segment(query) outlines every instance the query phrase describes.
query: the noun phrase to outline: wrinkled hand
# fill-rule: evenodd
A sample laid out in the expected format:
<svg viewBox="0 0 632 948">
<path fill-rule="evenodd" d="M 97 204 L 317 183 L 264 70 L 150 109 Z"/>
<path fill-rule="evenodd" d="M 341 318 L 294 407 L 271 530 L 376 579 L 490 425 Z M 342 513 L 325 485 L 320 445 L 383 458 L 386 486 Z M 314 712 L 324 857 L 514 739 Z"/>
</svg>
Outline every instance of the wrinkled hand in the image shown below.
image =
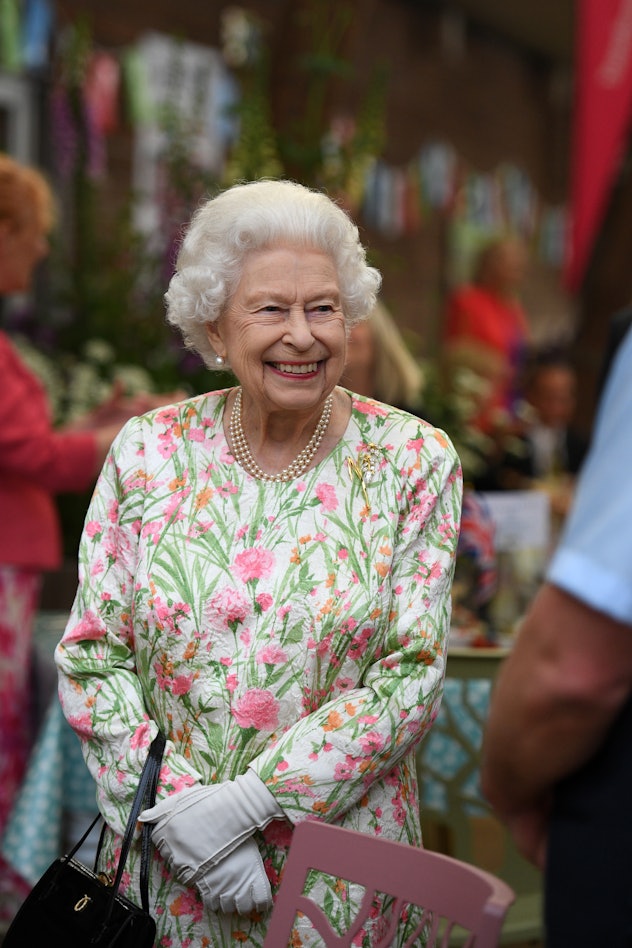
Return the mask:
<svg viewBox="0 0 632 948">
<path fill-rule="evenodd" d="M 272 907 L 272 893 L 259 850 L 253 839 L 248 839 L 227 856 L 217 865 L 208 870 L 197 880 L 197 887 L 207 909 L 216 912 L 247 914 L 253 910 L 264 911 Z"/>
<path fill-rule="evenodd" d="M 140 821 L 153 823 L 152 840 L 169 865 L 173 867 L 178 878 L 186 884 L 195 883 L 252 835 L 257 828 L 261 829 L 274 819 L 284 819 L 283 812 L 258 776 L 251 769 L 234 780 L 208 786 L 196 785 L 169 796 L 150 809 L 144 810 L 139 816 Z"/>
</svg>

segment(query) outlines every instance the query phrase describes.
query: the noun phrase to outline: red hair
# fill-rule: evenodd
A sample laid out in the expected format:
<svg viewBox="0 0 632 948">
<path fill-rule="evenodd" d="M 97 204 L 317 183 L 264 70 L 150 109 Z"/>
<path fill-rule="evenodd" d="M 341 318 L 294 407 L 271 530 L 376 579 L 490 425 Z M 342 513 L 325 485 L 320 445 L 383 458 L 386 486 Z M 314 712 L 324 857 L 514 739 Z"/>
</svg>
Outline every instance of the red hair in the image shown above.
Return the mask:
<svg viewBox="0 0 632 948">
<path fill-rule="evenodd" d="M 54 219 L 54 201 L 51 189 L 44 176 L 35 169 L 24 165 L 5 154 L 0 153 L 0 221 L 7 221 L 12 228 L 19 230 L 35 221 L 44 234 L 51 229 Z"/>
</svg>

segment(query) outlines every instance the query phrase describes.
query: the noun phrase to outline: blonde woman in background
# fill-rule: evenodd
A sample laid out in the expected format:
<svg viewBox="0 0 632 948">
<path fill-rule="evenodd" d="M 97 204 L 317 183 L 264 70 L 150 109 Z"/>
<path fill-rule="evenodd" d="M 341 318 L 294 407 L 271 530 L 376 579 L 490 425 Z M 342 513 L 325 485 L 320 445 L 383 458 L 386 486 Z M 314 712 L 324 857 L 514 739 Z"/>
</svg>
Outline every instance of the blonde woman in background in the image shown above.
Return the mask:
<svg viewBox="0 0 632 948">
<path fill-rule="evenodd" d="M 422 370 L 411 353 L 397 325 L 385 305 L 378 301 L 367 319 L 354 325 L 349 332 L 346 363 L 341 383 L 352 391 L 378 400 L 417 414 L 422 391 L 423 377 Z"/>
</svg>

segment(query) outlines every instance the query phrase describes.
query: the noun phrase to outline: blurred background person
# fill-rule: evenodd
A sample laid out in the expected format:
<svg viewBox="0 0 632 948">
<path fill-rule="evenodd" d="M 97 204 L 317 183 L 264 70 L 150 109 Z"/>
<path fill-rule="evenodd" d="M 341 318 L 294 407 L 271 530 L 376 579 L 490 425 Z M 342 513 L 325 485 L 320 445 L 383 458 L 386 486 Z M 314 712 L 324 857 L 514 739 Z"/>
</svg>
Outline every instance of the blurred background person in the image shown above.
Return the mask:
<svg viewBox="0 0 632 948">
<path fill-rule="evenodd" d="M 413 355 L 388 308 L 379 299 L 367 319 L 352 326 L 348 334 L 346 363 L 341 383 L 352 391 L 398 407 L 445 427 L 442 420 L 432 418 L 433 405 L 424 405 L 424 371 Z M 461 524 L 452 597 L 453 623 L 460 627 L 461 632 L 474 630 L 482 636 L 488 603 L 496 588 L 497 568 L 493 545 L 493 523 L 482 498 L 469 488 L 463 491 Z"/>
<path fill-rule="evenodd" d="M 20 785 L 33 741 L 30 686 L 33 623 L 38 604 L 43 571 L 57 570 L 62 561 L 61 531 L 54 496 L 59 492 L 84 492 L 94 481 L 114 437 L 127 418 L 152 406 L 157 397 L 126 399 L 117 390 L 109 400 L 66 430 L 54 430 L 44 387 L 23 362 L 6 333 L 0 332 L 0 613 L 0 836 Z M 48 235 L 54 220 L 54 199 L 48 183 L 39 172 L 0 153 L 0 296 L 28 292 L 36 266 L 48 253 Z M 25 887 L 6 862 L 0 858 L 0 915 L 11 915 Z"/>
<path fill-rule="evenodd" d="M 448 387 L 452 385 L 452 375 L 462 367 L 475 371 L 486 384 L 481 390 L 481 401 L 471 422 L 487 432 L 491 432 L 514 414 L 518 393 L 518 381 L 529 343 L 530 331 L 527 317 L 519 298 L 519 290 L 526 274 L 528 255 L 523 241 L 513 235 L 494 238 L 482 247 L 475 261 L 471 283 L 456 288 L 447 298 L 443 339 L 443 351 Z"/>
<path fill-rule="evenodd" d="M 562 518 L 566 515 L 572 498 L 574 482 L 588 448 L 588 440 L 574 425 L 577 394 L 577 380 L 575 370 L 565 356 L 559 353 L 546 353 L 532 357 L 524 376 L 523 404 L 519 417 L 505 443 L 506 447 L 499 464 L 497 477 L 499 489 L 525 490 L 535 487 L 546 490 L 551 500 L 551 510 L 555 517 Z"/>
<path fill-rule="evenodd" d="M 347 343 L 347 355 L 341 384 L 354 392 L 414 413 L 419 413 L 423 381 L 422 371 L 407 345 L 405 340 L 395 321 L 386 306 L 378 300 L 369 317 L 350 328 Z"/>
</svg>

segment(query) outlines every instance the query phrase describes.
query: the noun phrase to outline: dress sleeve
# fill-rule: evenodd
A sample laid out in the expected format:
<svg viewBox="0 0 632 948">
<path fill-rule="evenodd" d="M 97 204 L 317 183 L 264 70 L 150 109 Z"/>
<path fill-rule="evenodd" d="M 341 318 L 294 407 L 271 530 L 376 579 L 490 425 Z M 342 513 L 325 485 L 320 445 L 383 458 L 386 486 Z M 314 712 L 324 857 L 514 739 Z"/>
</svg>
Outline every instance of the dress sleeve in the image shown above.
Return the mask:
<svg viewBox="0 0 632 948">
<path fill-rule="evenodd" d="M 64 714 L 81 741 L 85 760 L 97 784 L 100 808 L 109 825 L 122 834 L 129 809 L 149 746 L 159 727 L 148 715 L 135 665 L 133 622 L 133 593 L 141 517 L 147 491 L 147 478 L 143 465 L 142 418 L 129 421 L 114 442 L 98 480 L 86 518 L 79 553 L 79 585 L 66 631 L 55 653 L 59 674 L 59 692 Z M 200 780 L 200 776 L 168 740 L 159 782 L 165 793 L 173 792 Z"/>
<path fill-rule="evenodd" d="M 415 498 L 401 515 L 397 546 L 392 550 L 390 610 L 382 642 L 364 676 L 361 687 L 340 694 L 294 724 L 273 747 L 260 754 L 250 765 L 267 785 L 290 820 L 295 823 L 311 817 L 334 821 L 361 800 L 374 782 L 383 778 L 422 740 L 438 712 L 442 694 L 451 607 L 451 589 L 459 527 L 462 485 L 459 460 L 451 444 L 435 431 L 441 445 L 427 471 L 410 470 L 402 495 Z"/>
</svg>

